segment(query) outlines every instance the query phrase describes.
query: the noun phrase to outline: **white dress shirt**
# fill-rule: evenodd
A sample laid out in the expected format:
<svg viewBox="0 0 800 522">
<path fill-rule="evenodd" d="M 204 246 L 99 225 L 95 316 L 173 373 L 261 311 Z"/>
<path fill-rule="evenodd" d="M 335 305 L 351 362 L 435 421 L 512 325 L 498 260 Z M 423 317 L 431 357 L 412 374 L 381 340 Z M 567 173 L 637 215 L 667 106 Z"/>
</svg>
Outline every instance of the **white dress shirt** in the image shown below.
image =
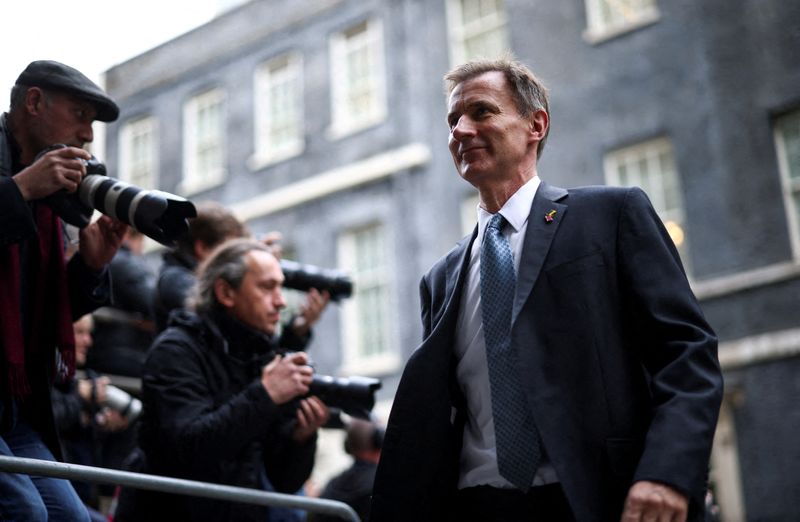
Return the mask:
<svg viewBox="0 0 800 522">
<path fill-rule="evenodd" d="M 487 485 L 500 488 L 514 488 L 512 484 L 500 476 L 497 463 L 495 437 L 484 335 L 483 331 L 480 292 L 480 250 L 486 227 L 492 215 L 479 206 L 477 210 L 478 216 L 478 235 L 472 246 L 465 285 L 462 294 L 455 335 L 455 350 L 458 361 L 457 368 L 457 379 L 467 404 L 467 421 L 464 432 L 460 463 L 459 489 L 480 485 Z M 519 266 L 531 205 L 541 180 L 536 175 L 518 190 L 499 211 L 509 223 L 503 232 L 509 241 L 514 260 L 515 271 L 519 274 Z M 551 465 L 546 461 L 539 466 L 532 485 L 541 485 L 557 482 L 557 477 Z"/>
</svg>

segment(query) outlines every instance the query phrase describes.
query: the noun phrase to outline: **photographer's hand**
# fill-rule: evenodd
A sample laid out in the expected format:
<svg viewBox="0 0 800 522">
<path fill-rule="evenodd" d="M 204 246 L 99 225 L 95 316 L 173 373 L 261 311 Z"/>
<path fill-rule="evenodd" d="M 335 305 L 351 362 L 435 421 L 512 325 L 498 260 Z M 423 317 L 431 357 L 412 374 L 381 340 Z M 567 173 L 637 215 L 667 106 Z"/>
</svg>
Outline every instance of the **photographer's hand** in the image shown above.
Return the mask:
<svg viewBox="0 0 800 522">
<path fill-rule="evenodd" d="M 330 417 L 330 412 L 328 408 L 319 398 L 313 396 L 302 400 L 297 410 L 297 423 L 292 436 L 295 441 L 299 443 L 307 441 L 322 426 L 327 422 Z"/>
<path fill-rule="evenodd" d="M 301 352 L 297 352 L 283 356 L 278 355 L 262 369 L 261 382 L 273 402 L 277 404 L 283 404 L 299 396 L 305 395 L 308 391 L 312 380 L 313 370 L 308 364 L 308 358 L 306 354 Z"/>
<path fill-rule="evenodd" d="M 80 237 L 79 250 L 84 261 L 88 267 L 99 272 L 113 258 L 122 242 L 128 226 L 121 222 L 108 216 L 102 216 L 97 220 L 80 230 Z"/>
<path fill-rule="evenodd" d="M 49 151 L 17 174 L 12 178 L 17 185 L 24 199 L 30 201 L 43 198 L 63 189 L 70 193 L 75 191 L 86 173 L 85 163 L 81 160 L 89 160 L 91 156 L 88 151 L 75 147 L 64 147 Z"/>
<path fill-rule="evenodd" d="M 311 288 L 306 295 L 306 303 L 302 308 L 300 314 L 292 321 L 292 329 L 295 335 L 301 338 L 305 337 L 311 328 L 318 320 L 330 300 L 330 295 L 328 291 L 319 292 L 317 289 Z"/>
</svg>

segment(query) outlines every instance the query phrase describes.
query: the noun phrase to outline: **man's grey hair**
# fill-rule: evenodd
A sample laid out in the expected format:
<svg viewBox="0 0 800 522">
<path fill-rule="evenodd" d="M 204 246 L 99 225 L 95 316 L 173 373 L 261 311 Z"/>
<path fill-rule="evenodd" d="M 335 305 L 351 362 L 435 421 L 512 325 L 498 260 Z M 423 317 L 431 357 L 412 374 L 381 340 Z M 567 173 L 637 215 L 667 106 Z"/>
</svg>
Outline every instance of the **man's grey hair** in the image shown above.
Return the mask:
<svg viewBox="0 0 800 522">
<path fill-rule="evenodd" d="M 527 118 L 534 112 L 538 110 L 543 110 L 550 116 L 548 90 L 527 66 L 508 55 L 495 60 L 483 59 L 474 60 L 455 67 L 444 75 L 445 93 L 448 97 L 459 84 L 486 73 L 495 71 L 503 73 L 510 87 L 518 112 L 522 117 Z M 546 133 L 537 146 L 537 156 L 541 156 L 550 128 L 549 124 Z"/>
<path fill-rule="evenodd" d="M 248 270 L 246 255 L 254 251 L 262 251 L 270 253 L 269 247 L 258 241 L 248 238 L 231 239 L 223 243 L 200 265 L 193 296 L 189 300 L 189 307 L 194 309 L 198 313 L 209 313 L 219 306 L 214 289 L 215 282 L 220 279 L 226 282 L 234 289 L 239 289 Z"/>
<path fill-rule="evenodd" d="M 25 99 L 30 86 L 18 84 L 16 84 L 11 88 L 9 111 L 10 113 L 22 109 L 25 103 Z M 40 88 L 43 94 L 43 98 L 48 105 L 52 103 L 53 99 L 52 95 L 48 90 Z"/>
</svg>

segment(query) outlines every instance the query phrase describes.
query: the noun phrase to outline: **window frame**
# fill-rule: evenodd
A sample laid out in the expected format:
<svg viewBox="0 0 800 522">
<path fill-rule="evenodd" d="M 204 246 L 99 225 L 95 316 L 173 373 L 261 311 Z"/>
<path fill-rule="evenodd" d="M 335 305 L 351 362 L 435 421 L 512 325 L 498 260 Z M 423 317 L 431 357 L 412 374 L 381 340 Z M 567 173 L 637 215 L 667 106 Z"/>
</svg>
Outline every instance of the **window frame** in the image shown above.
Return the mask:
<svg viewBox="0 0 800 522">
<path fill-rule="evenodd" d="M 388 251 L 388 227 L 380 222 L 372 222 L 361 226 L 347 229 L 339 235 L 338 242 L 339 266 L 351 267 L 354 284 L 354 294 L 342 303 L 342 326 L 341 330 L 342 350 L 341 372 L 345 374 L 377 375 L 388 374 L 400 369 L 401 361 L 393 340 L 393 324 L 390 312 L 393 308 L 391 303 L 392 299 L 391 260 Z M 365 355 L 363 345 L 364 335 L 359 306 L 363 303 L 359 298 L 365 287 L 363 276 L 358 270 L 357 236 L 376 229 L 381 236 L 379 248 L 381 262 L 375 274 L 371 274 L 372 287 L 380 287 L 379 301 L 382 307 L 380 333 L 384 349 L 377 353 Z"/>
<path fill-rule="evenodd" d="M 494 31 L 502 31 L 501 37 L 504 42 L 506 51 L 510 48 L 509 26 L 505 0 L 497 0 L 501 5 L 501 9 L 495 12 L 495 17 L 487 19 L 487 17 L 482 18 L 477 22 L 472 22 L 477 29 L 466 27 L 462 24 L 463 16 L 463 0 L 446 0 L 446 12 L 449 46 L 449 53 L 451 66 L 456 66 L 479 56 L 469 56 L 467 52 L 467 40 L 479 34 L 484 34 Z"/>
<path fill-rule="evenodd" d="M 272 58 L 259 64 L 254 73 L 254 153 L 250 160 L 251 170 L 257 170 L 278 162 L 300 155 L 305 148 L 303 55 L 298 52 L 288 52 Z M 273 127 L 270 119 L 272 103 L 271 89 L 286 76 L 290 77 L 286 82 L 291 82 L 294 107 L 294 137 L 285 144 L 275 147 L 271 138 Z M 277 75 L 278 81 L 274 80 Z"/>
<path fill-rule="evenodd" d="M 157 189 L 159 185 L 158 122 L 155 116 L 145 115 L 128 120 L 121 127 L 119 133 L 119 166 L 120 180 L 145 189 Z M 133 138 L 136 134 L 143 135 L 148 135 L 149 142 L 148 147 L 148 157 L 146 161 L 149 170 L 147 182 L 142 182 L 134 173 L 134 155 Z"/>
<path fill-rule="evenodd" d="M 386 120 L 388 115 L 386 79 L 386 60 L 383 23 L 379 18 L 371 18 L 352 24 L 330 36 L 329 53 L 331 64 L 331 123 L 327 131 L 328 139 L 337 140 L 378 124 Z M 370 90 L 374 97 L 372 110 L 362 116 L 354 116 L 349 112 L 350 81 L 347 75 L 347 57 L 356 45 L 366 45 L 370 62 L 369 67 L 372 72 L 369 76 Z M 367 27 L 363 35 L 348 37 L 347 33 L 356 29 L 363 24 Z M 356 39 L 355 44 L 350 38 Z M 367 42 L 362 44 L 362 39 Z"/>
<path fill-rule="evenodd" d="M 777 157 L 785 210 L 793 258 L 796 262 L 800 262 L 800 171 L 797 178 L 792 179 L 784 131 L 782 124 L 788 121 L 796 120 L 796 124 L 800 129 L 800 108 L 783 114 L 774 120 L 773 131 Z"/>
<path fill-rule="evenodd" d="M 226 164 L 227 160 L 227 135 L 226 131 L 227 121 L 227 96 L 225 90 L 221 87 L 213 87 L 194 94 L 183 104 L 183 162 L 182 179 L 179 185 L 179 189 L 186 194 L 193 194 L 222 184 L 227 176 Z M 199 154 L 196 131 L 198 123 L 198 115 L 202 107 L 209 107 L 216 104 L 220 106 L 219 123 L 217 142 L 220 156 L 219 165 L 216 169 L 202 176 L 198 176 L 198 164 Z"/>
<path fill-rule="evenodd" d="M 653 5 L 642 8 L 629 19 L 621 22 L 611 23 L 604 21 L 601 12 L 603 3 L 622 2 L 627 0 L 585 0 L 585 6 L 587 26 L 583 34 L 584 39 L 591 44 L 596 44 L 658 22 L 661 17 L 656 0 L 651 0 Z"/>
</svg>

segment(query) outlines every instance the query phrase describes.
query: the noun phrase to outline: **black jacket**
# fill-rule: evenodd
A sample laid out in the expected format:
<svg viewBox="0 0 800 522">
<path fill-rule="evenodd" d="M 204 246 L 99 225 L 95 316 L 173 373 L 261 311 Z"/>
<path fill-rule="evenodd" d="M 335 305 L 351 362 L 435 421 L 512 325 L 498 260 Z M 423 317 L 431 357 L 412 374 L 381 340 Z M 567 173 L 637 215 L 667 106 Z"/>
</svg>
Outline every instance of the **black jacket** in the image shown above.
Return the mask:
<svg viewBox="0 0 800 522">
<path fill-rule="evenodd" d="M 260 382 L 260 371 L 271 345 L 266 337 L 252 331 L 221 313 L 213 318 L 183 311 L 173 314 L 171 326 L 157 338 L 147 357 L 143 378 L 144 411 L 140 428 L 140 444 L 147 461 L 147 471 L 156 474 L 261 489 L 266 477 L 277 491 L 295 493 L 309 476 L 314 462 L 315 438 L 300 446 L 289 437 L 293 428 L 296 404 L 278 405 L 274 404 Z M 266 520 L 266 508 L 244 504 L 182 496 L 165 495 L 156 502 L 157 510 L 147 520 L 157 520 L 230 521 Z"/>
<path fill-rule="evenodd" d="M 38 233 L 35 223 L 33 209 L 42 202 L 25 202 L 12 177 L 24 168 L 19 162 L 19 151 L 9 128 L 6 113 L 0 116 L 0 224 L 0 252 L 16 243 L 24 250 L 35 248 L 35 240 Z M 60 459 L 61 453 L 52 409 L 51 390 L 54 377 L 53 359 L 55 347 L 40 354 L 26 353 L 26 366 L 31 392 L 23 405 L 23 413 L 56 458 Z M 106 268 L 96 274 L 83 261 L 81 254 L 77 252 L 65 266 L 68 284 L 72 319 L 77 320 L 83 315 L 111 302 L 110 273 Z M 4 363 L 4 357 L 0 355 L 0 375 L 3 380 L 0 386 L 0 437 L 10 424 L 12 398 L 5 381 L 7 370 Z M 26 317 L 32 305 L 29 288 L 30 281 L 42 275 L 23 272 L 21 284 L 23 301 L 21 305 L 23 326 L 30 318 Z M 52 330 L 53 324 L 35 326 Z M 0 353 L 4 350 L 0 340 Z"/>
</svg>

